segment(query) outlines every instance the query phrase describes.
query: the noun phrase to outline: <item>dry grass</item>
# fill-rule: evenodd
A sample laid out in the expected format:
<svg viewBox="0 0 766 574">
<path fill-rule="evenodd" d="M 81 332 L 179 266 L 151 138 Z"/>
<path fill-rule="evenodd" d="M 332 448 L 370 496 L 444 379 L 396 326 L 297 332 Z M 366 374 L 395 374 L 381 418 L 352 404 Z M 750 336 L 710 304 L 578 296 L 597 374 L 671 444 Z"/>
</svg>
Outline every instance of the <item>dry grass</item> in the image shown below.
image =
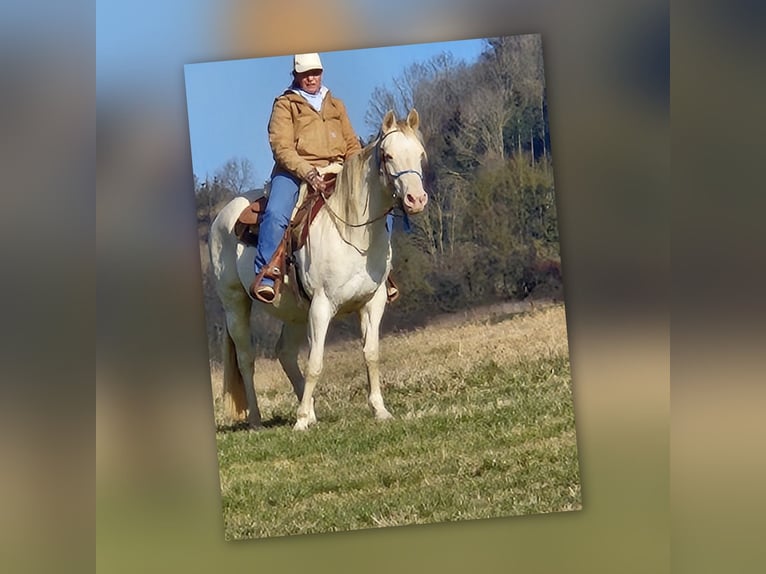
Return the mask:
<svg viewBox="0 0 766 574">
<path fill-rule="evenodd" d="M 276 360 L 258 360 L 256 386 L 267 431 L 255 433 L 227 426 L 222 418 L 220 395 L 221 369 L 213 367 L 213 388 L 216 399 L 220 472 L 227 539 L 345 530 L 580 509 L 580 493 L 564 309 L 558 304 L 520 314 L 486 313 L 467 321 L 447 320 L 417 331 L 386 336 L 382 341 L 381 369 L 385 400 L 396 419 L 385 423 L 374 422 L 366 404 L 366 376 L 359 342 L 332 344 L 326 351 L 324 372 L 316 393 L 317 425 L 305 434 L 292 431 L 297 401 Z"/>
<path fill-rule="evenodd" d="M 413 331 L 385 336 L 381 341 L 381 373 L 384 389 L 389 388 L 431 383 L 435 380 L 444 380 L 446 375 L 468 371 L 475 365 L 491 360 L 500 365 L 511 366 L 519 362 L 568 355 L 567 338 L 564 305 L 554 304 L 536 308 L 528 312 L 508 313 L 487 310 L 482 313 L 474 313 L 472 319 L 461 321 L 459 315 L 436 319 L 435 325 Z M 318 396 L 344 395 L 344 388 L 351 391 L 359 408 L 365 408 L 364 393 L 366 375 L 360 341 L 347 341 L 328 346 L 325 351 L 324 372 L 316 391 Z M 259 358 L 256 362 L 256 388 L 262 413 L 266 421 L 272 409 L 283 411 L 285 406 L 297 408 L 290 384 L 276 359 Z M 217 424 L 224 425 L 233 422 L 225 419 L 221 400 L 223 373 L 220 364 L 212 363 L 211 368 L 212 391 L 215 398 Z M 305 366 L 305 348 L 300 359 L 301 369 Z M 338 381 L 343 381 L 343 387 L 338 387 Z"/>
</svg>

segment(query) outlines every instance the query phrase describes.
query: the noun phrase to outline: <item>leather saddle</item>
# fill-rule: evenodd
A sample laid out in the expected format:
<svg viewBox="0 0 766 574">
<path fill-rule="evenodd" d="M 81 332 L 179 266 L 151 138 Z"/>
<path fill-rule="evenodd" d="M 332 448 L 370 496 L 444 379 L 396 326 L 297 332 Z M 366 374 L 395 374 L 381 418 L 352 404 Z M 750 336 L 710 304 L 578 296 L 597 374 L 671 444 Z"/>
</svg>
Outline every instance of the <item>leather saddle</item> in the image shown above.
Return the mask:
<svg viewBox="0 0 766 574">
<path fill-rule="evenodd" d="M 254 286 L 259 285 L 263 277 L 269 277 L 274 281 L 275 299 L 279 296 L 283 283 L 290 283 L 298 295 L 305 299 L 309 299 L 298 283 L 293 263 L 293 253 L 305 245 L 310 225 L 325 202 L 325 198 L 330 196 L 334 190 L 336 174 L 328 173 L 323 176 L 326 186 L 324 194 L 316 193 L 303 182 L 300 194 L 304 198 L 294 211 L 289 224 L 270 262 L 263 268 L 255 279 Z M 250 203 L 240 214 L 234 228 L 234 233 L 241 242 L 251 246 L 257 246 L 259 225 L 265 211 L 268 199 L 265 195 Z"/>
</svg>

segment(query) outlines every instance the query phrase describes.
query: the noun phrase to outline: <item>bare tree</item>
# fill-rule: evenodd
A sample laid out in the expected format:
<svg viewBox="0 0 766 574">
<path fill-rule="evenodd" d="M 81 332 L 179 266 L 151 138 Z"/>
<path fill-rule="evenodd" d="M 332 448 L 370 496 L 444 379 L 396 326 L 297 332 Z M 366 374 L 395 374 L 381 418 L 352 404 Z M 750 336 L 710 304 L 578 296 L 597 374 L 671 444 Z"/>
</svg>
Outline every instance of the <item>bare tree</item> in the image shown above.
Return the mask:
<svg viewBox="0 0 766 574">
<path fill-rule="evenodd" d="M 421 116 L 421 124 L 425 130 L 434 125 L 429 114 L 443 107 L 439 104 L 446 100 L 448 95 L 456 93 L 457 87 L 454 80 L 457 71 L 464 68 L 462 64 L 458 65 L 450 53 L 441 53 L 422 63 L 414 63 L 404 70 L 400 76 L 394 78 L 390 87 L 378 86 L 372 97 L 364 119 L 367 126 L 374 130 L 379 129 L 383 117 L 388 110 L 393 110 L 398 117 L 405 117 L 411 108 L 417 108 Z M 424 137 L 430 135 L 424 131 Z"/>
<path fill-rule="evenodd" d="M 545 117 L 545 86 L 541 37 L 537 35 L 523 35 L 494 38 L 487 41 L 488 46 L 483 63 L 484 81 L 489 85 L 496 87 L 502 95 L 507 97 L 508 108 L 513 112 L 509 120 L 514 128 L 518 153 L 522 152 L 521 141 L 527 132 L 530 136 L 530 147 L 534 155 L 534 139 L 538 136 L 543 142 L 543 154 L 547 159 Z M 522 118 L 522 110 L 538 109 L 539 118 L 532 124 Z"/>
<path fill-rule="evenodd" d="M 514 115 L 514 109 L 511 104 L 512 99 L 509 93 L 498 92 L 497 88 L 481 85 L 471 93 L 461 108 L 461 131 L 452 138 L 452 145 L 460 156 L 472 163 L 482 165 L 495 161 L 504 159 L 504 128 Z"/>
<path fill-rule="evenodd" d="M 232 158 L 223 164 L 216 172 L 215 177 L 221 185 L 233 193 L 237 195 L 241 194 L 251 189 L 255 178 L 254 170 L 251 161 L 245 158 Z"/>
</svg>

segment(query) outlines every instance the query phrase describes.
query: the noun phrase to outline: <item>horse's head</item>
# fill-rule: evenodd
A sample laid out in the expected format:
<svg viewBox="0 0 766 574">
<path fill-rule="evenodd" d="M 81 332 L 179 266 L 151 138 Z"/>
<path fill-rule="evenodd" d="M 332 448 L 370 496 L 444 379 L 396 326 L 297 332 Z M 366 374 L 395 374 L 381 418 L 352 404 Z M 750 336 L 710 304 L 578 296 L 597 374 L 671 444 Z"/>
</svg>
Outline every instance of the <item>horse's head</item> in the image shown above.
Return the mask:
<svg viewBox="0 0 766 574">
<path fill-rule="evenodd" d="M 413 214 L 421 212 L 425 207 L 428 201 L 428 197 L 423 185 L 423 168 L 426 159 L 426 155 L 421 136 L 418 130 L 419 118 L 417 111 L 412 108 L 405 121 L 397 122 L 393 111 L 387 112 L 383 120 L 379 145 L 381 171 L 389 186 L 393 188 L 394 197 L 401 202 L 402 206 L 406 213 Z"/>
</svg>

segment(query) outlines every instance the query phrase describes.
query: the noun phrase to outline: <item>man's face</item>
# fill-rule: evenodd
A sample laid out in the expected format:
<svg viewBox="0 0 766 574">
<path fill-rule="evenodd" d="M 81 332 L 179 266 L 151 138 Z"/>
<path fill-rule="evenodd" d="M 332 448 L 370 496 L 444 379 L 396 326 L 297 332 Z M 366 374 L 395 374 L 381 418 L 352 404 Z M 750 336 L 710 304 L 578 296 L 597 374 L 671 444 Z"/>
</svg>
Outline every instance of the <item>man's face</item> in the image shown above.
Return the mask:
<svg viewBox="0 0 766 574">
<path fill-rule="evenodd" d="M 296 74 L 296 79 L 300 88 L 312 95 L 317 93 L 321 87 L 322 71 L 321 69 L 316 69 Z"/>
</svg>

